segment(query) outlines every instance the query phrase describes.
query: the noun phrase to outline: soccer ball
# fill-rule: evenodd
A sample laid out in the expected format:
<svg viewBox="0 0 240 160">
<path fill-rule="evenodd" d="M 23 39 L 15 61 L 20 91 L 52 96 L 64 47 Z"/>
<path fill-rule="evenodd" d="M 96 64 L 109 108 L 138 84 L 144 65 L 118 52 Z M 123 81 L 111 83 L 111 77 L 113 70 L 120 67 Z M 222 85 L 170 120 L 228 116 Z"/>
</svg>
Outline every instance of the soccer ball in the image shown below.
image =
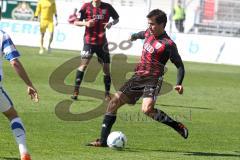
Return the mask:
<svg viewBox="0 0 240 160">
<path fill-rule="evenodd" d="M 107 140 L 107 144 L 110 148 L 117 149 L 123 149 L 125 146 L 127 142 L 127 139 L 125 135 L 120 131 L 113 131 L 115 132 L 111 132 L 108 137 Z"/>
</svg>

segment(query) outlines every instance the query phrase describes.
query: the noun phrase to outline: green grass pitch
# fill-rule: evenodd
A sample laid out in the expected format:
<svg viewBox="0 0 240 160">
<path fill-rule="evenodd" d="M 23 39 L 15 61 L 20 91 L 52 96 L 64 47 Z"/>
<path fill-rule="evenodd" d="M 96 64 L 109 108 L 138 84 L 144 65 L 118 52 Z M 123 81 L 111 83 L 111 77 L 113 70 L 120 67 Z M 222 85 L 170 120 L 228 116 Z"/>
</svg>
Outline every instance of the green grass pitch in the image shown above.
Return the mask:
<svg viewBox="0 0 240 160">
<path fill-rule="evenodd" d="M 174 160 L 240 160 L 240 66 L 219 65 L 211 64 L 193 63 L 185 62 L 186 72 L 184 83 L 184 95 L 180 96 L 174 91 L 159 97 L 156 106 L 182 122 L 188 127 L 190 132 L 189 139 L 185 140 L 178 135 L 175 131 L 163 125 L 146 118 L 141 112 L 141 100 L 134 106 L 130 106 L 126 105 L 119 110 L 119 116 L 112 130 L 119 130 L 126 134 L 128 141 L 126 148 L 122 151 L 118 151 L 107 148 L 93 148 L 84 146 L 88 142 L 94 140 L 99 137 L 100 129 L 102 120 L 102 116 L 88 121 L 64 121 L 58 118 L 55 113 L 55 107 L 61 100 L 70 100 L 70 95 L 57 92 L 50 88 L 49 83 L 49 78 L 51 74 L 55 69 L 68 60 L 78 55 L 78 52 L 57 50 L 53 50 L 52 54 L 38 55 L 38 48 L 21 47 L 17 46 L 22 55 L 21 60 L 40 94 L 40 102 L 36 104 L 29 99 L 26 92 L 26 87 L 22 81 L 15 74 L 8 62 L 3 62 L 4 72 L 4 86 L 12 99 L 19 114 L 23 120 L 27 131 L 27 144 L 33 160 L 127 160 L 161 160 L 165 159 Z M 13 138 L 7 119 L 2 114 L 0 117 L 0 160 L 18 160 L 18 149 Z M 92 110 L 101 103 L 101 100 L 85 96 L 79 98 L 79 101 L 72 103 L 71 112 L 77 114 Z M 98 74 L 95 82 L 83 82 L 82 86 L 98 90 L 103 91 L 104 87 L 102 79 L 102 74 Z M 176 77 L 176 68 L 170 63 L 168 63 L 168 71 L 164 80 L 174 85 Z M 75 77 L 75 69 L 74 69 L 64 82 L 69 85 L 72 85 Z M 135 62 L 136 58 L 130 56 L 129 61 Z M 114 88 L 110 92 L 115 93 Z"/>
</svg>

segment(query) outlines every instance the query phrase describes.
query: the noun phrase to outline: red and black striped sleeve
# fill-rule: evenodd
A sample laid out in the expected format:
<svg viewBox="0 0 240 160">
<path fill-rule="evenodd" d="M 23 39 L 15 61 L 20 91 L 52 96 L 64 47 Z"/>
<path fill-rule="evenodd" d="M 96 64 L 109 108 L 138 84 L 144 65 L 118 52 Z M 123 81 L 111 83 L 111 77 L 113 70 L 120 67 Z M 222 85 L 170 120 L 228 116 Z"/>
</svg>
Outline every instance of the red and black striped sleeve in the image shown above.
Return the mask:
<svg viewBox="0 0 240 160">
<path fill-rule="evenodd" d="M 87 5 L 89 4 L 86 3 L 85 2 L 79 11 L 79 20 L 82 21 L 85 19 L 86 19 L 86 13 Z"/>
<path fill-rule="evenodd" d="M 145 31 L 140 31 L 140 32 L 132 34 L 131 37 L 132 35 L 132 39 L 136 40 L 137 39 L 145 39 Z"/>
<path fill-rule="evenodd" d="M 178 51 L 177 47 L 175 43 L 173 43 L 170 47 L 170 59 L 173 64 L 174 62 L 175 67 L 176 65 L 177 71 L 177 80 L 176 84 L 179 85 L 181 85 L 183 81 L 185 73 L 185 70 L 183 62 L 178 52 Z"/>
<path fill-rule="evenodd" d="M 119 19 L 119 16 L 117 12 L 113 7 L 110 3 L 108 7 L 110 16 L 111 17 L 115 20 Z"/>
</svg>

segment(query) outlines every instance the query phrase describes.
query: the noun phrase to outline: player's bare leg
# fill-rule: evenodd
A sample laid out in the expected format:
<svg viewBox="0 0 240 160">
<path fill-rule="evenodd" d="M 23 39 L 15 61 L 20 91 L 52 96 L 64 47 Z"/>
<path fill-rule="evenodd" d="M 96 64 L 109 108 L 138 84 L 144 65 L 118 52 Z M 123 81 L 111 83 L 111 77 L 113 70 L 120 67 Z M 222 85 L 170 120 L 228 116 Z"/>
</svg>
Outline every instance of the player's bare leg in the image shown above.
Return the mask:
<svg viewBox="0 0 240 160">
<path fill-rule="evenodd" d="M 183 138 L 187 139 L 188 137 L 188 129 L 180 122 L 178 122 L 172 119 L 172 118 L 162 111 L 158 109 L 154 108 L 155 102 L 155 100 L 151 97 L 146 97 L 148 98 L 143 98 L 142 108 L 142 112 L 148 116 L 155 120 L 171 127 L 179 133 Z"/>
<path fill-rule="evenodd" d="M 84 73 L 87 67 L 90 62 L 91 58 L 89 59 L 81 59 L 81 62 L 79 68 L 77 69 L 75 81 L 74 93 L 73 94 L 71 97 L 73 100 L 77 100 L 78 98 L 80 86 L 84 76 Z"/>
<path fill-rule="evenodd" d="M 48 50 L 47 48 L 48 53 L 51 53 L 51 44 L 53 40 L 53 38 L 54 32 L 51 32 L 50 34 L 48 46 Z"/>
<path fill-rule="evenodd" d="M 44 45 L 44 39 L 45 33 L 41 33 L 40 46 L 39 54 L 43 54 L 44 52 L 44 48 L 43 43 Z"/>
<path fill-rule="evenodd" d="M 111 100 L 110 91 L 111 83 L 110 68 L 110 64 L 108 63 L 103 63 L 102 66 L 103 66 L 104 78 L 105 92 L 105 99 L 106 101 L 110 101 Z"/>
<path fill-rule="evenodd" d="M 31 158 L 28 152 L 26 144 L 26 139 L 24 126 L 16 111 L 12 106 L 8 111 L 2 113 L 9 119 L 10 122 L 12 131 L 19 148 L 19 151 L 21 156 L 21 160 L 31 160 Z"/>
<path fill-rule="evenodd" d="M 107 145 L 107 138 L 111 131 L 111 129 L 116 120 L 116 118 L 117 110 L 123 105 L 127 102 L 127 97 L 121 92 L 117 92 L 112 98 L 108 104 L 108 106 L 103 120 L 101 132 L 101 138 L 96 140 L 97 141 L 92 142 L 86 145 L 90 146 L 101 147 L 106 147 Z"/>
</svg>

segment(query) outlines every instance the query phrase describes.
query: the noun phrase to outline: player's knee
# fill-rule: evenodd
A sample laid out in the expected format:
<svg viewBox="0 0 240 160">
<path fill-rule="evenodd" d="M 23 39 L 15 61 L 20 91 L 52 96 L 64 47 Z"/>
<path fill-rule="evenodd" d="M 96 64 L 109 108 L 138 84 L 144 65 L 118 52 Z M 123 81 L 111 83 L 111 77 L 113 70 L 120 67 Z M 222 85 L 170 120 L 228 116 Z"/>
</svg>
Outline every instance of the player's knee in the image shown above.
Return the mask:
<svg viewBox="0 0 240 160">
<path fill-rule="evenodd" d="M 120 101 L 119 97 L 113 96 L 108 105 L 107 112 L 113 113 L 117 113 L 116 112 L 119 107 Z"/>
<path fill-rule="evenodd" d="M 150 104 L 146 104 L 148 105 L 143 105 L 142 108 L 142 112 L 147 115 L 150 115 L 153 111 L 154 109 L 152 105 Z"/>
<path fill-rule="evenodd" d="M 79 68 L 80 71 L 85 71 L 87 67 L 87 65 L 80 65 Z"/>
<path fill-rule="evenodd" d="M 105 75 L 109 75 L 110 77 L 110 73 L 109 69 L 107 70 L 103 69 L 103 71 Z"/>
</svg>

